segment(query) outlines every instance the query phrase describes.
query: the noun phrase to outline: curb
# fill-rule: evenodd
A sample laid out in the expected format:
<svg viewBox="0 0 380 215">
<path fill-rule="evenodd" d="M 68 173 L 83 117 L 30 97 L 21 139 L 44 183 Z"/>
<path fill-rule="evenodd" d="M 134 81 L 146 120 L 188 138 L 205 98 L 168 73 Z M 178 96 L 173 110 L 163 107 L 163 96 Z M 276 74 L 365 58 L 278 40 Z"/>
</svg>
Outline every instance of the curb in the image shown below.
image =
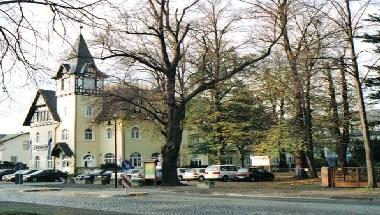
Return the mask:
<svg viewBox="0 0 380 215">
<path fill-rule="evenodd" d="M 324 197 L 304 196 L 265 196 L 249 195 L 245 194 L 227 193 L 212 193 L 209 195 L 216 196 L 222 196 L 241 197 L 248 197 L 262 199 L 269 199 L 288 200 L 296 199 L 299 200 L 311 201 L 316 200 L 314 201 L 323 200 L 323 201 L 330 200 L 354 200 L 363 201 L 376 202 L 380 201 L 380 199 L 371 197 L 348 197 L 334 196 Z"/>
<path fill-rule="evenodd" d="M 32 189 L 24 190 L 20 190 L 20 192 L 38 192 L 53 191 L 59 191 L 63 189 L 60 188 L 49 188 L 45 189 Z"/>
</svg>

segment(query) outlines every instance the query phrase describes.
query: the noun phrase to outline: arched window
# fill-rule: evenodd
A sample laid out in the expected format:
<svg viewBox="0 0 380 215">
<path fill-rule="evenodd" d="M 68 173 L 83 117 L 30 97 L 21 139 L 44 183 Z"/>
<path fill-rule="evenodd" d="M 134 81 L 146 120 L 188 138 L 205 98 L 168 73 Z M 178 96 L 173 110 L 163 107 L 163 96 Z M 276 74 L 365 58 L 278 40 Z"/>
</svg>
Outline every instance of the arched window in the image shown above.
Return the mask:
<svg viewBox="0 0 380 215">
<path fill-rule="evenodd" d="M 112 129 L 111 128 L 107 128 L 106 131 L 106 139 L 108 139 L 108 140 L 112 139 Z"/>
<path fill-rule="evenodd" d="M 38 131 L 36 134 L 36 138 L 34 139 L 36 139 L 36 143 L 39 143 L 40 139 L 40 135 Z"/>
<path fill-rule="evenodd" d="M 115 158 L 114 154 L 110 153 L 108 153 L 104 155 L 104 163 L 106 164 L 115 163 Z"/>
<path fill-rule="evenodd" d="M 141 154 L 137 152 L 135 152 L 131 154 L 130 157 L 131 162 L 132 166 L 137 167 L 141 167 Z"/>
<path fill-rule="evenodd" d="M 40 160 L 39 156 L 36 156 L 35 159 L 35 169 L 39 169 L 40 167 Z"/>
<path fill-rule="evenodd" d="M 93 155 L 89 154 L 88 154 L 84 156 L 83 159 L 84 167 L 95 167 L 95 157 Z"/>
<path fill-rule="evenodd" d="M 93 140 L 94 139 L 93 130 L 91 128 L 87 128 L 85 131 L 85 140 Z"/>
<path fill-rule="evenodd" d="M 87 117 L 91 117 L 93 113 L 92 107 L 91 106 L 87 106 L 85 110 L 85 116 Z"/>
<path fill-rule="evenodd" d="M 62 130 L 61 140 L 68 140 L 69 138 L 69 131 L 67 129 L 63 129 L 65 130 Z"/>
<path fill-rule="evenodd" d="M 132 139 L 139 139 L 140 134 L 139 133 L 139 128 L 137 127 L 132 127 L 131 131 L 131 135 Z"/>
</svg>

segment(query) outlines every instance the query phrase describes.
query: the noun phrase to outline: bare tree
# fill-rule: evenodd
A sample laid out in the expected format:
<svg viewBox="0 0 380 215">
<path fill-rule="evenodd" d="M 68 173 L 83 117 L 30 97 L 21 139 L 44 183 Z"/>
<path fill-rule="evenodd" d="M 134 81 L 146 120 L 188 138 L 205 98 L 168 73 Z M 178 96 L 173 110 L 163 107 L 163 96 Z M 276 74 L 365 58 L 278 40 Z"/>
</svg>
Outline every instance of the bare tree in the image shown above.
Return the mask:
<svg viewBox="0 0 380 215">
<path fill-rule="evenodd" d="M 46 71 L 43 65 L 41 65 L 37 55 L 38 50 L 42 49 L 41 42 L 47 40 L 43 31 L 49 29 L 54 32 L 60 37 L 64 39 L 66 35 L 69 21 L 76 22 L 81 22 L 87 24 L 99 18 L 94 15 L 94 8 L 107 0 L 97 0 L 87 1 L 75 0 L 71 1 L 41 0 L 5 0 L 0 2 L 0 16 L 2 20 L 0 27 L 0 67 L 1 75 L 0 79 L 2 87 L 3 95 L 0 97 L 2 101 L 9 96 L 8 82 L 15 81 L 11 79 L 15 77 L 17 72 L 23 73 L 27 78 L 28 83 L 32 82 L 37 83 L 36 76 Z M 37 11 L 42 11 L 47 13 L 46 20 L 39 20 L 33 15 Z"/>
<path fill-rule="evenodd" d="M 373 188 L 377 187 L 376 178 L 374 173 L 373 160 L 368 123 L 366 112 L 364 97 L 362 87 L 358 62 L 358 58 L 354 42 L 360 20 L 371 2 L 371 0 L 363 1 L 361 6 L 358 10 L 354 17 L 351 10 L 350 1 L 348 0 L 343 1 L 329 0 L 332 9 L 331 10 L 334 16 L 329 15 L 332 14 L 327 12 L 325 14 L 329 19 L 335 23 L 341 34 L 341 37 L 345 43 L 341 49 L 347 48 L 348 51 L 347 56 L 348 60 L 348 64 L 350 69 L 349 73 L 352 75 L 356 93 L 357 99 L 358 110 L 360 118 L 360 122 L 364 145 L 365 150 L 367 171 L 368 181 L 368 187 Z"/>
<path fill-rule="evenodd" d="M 169 0 L 163 0 L 157 1 L 149 0 L 142 3 L 147 6 L 140 10 L 136 10 L 131 13 L 118 8 L 122 20 L 118 20 L 119 26 L 110 26 L 108 32 L 99 38 L 104 50 L 102 59 L 118 58 L 125 63 L 132 64 L 133 71 L 140 74 L 139 80 L 144 82 L 144 86 L 153 90 L 157 90 L 162 102 L 160 106 L 154 105 L 146 98 L 146 103 L 151 104 L 142 108 L 162 126 L 162 132 L 166 138 L 166 143 L 162 150 L 163 185 L 173 186 L 178 184 L 176 168 L 182 139 L 183 123 L 185 116 L 186 104 L 199 94 L 213 87 L 219 83 L 228 80 L 236 74 L 241 72 L 267 57 L 279 38 L 279 32 L 275 30 L 275 26 L 268 26 L 272 30 L 272 36 L 263 43 L 254 43 L 262 45 L 255 56 L 239 56 L 232 66 L 224 69 L 224 73 L 217 77 L 213 76 L 198 76 L 207 72 L 200 68 L 192 66 L 187 62 L 190 50 L 193 46 L 193 38 L 189 36 L 190 32 L 196 31 L 195 20 L 191 20 L 187 17 L 187 13 L 196 13 L 192 10 L 199 0 L 197 0 L 179 10 L 172 7 Z M 198 50 L 203 54 L 205 50 Z"/>
</svg>

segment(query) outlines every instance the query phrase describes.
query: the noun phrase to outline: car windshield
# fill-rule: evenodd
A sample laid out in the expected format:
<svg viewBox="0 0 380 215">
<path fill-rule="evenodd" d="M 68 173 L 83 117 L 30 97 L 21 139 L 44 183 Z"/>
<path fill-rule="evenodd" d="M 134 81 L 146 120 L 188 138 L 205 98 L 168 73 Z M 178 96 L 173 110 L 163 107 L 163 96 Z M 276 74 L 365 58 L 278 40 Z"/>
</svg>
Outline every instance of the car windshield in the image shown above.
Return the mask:
<svg viewBox="0 0 380 215">
<path fill-rule="evenodd" d="M 214 165 L 210 166 L 206 168 L 208 171 L 213 171 L 218 170 L 218 167 Z"/>
<path fill-rule="evenodd" d="M 20 174 L 28 170 L 20 170 L 14 173 L 15 174 Z"/>
<path fill-rule="evenodd" d="M 89 173 L 90 174 L 99 174 L 104 171 L 100 169 L 97 170 L 94 170 Z"/>
<path fill-rule="evenodd" d="M 44 171 L 45 170 L 39 170 L 37 171 L 30 174 L 31 175 L 36 175 Z"/>
<path fill-rule="evenodd" d="M 244 168 L 240 168 L 240 170 L 239 168 L 237 172 L 240 173 L 242 173 L 245 172 L 243 173 L 248 172 L 248 169 Z"/>
</svg>

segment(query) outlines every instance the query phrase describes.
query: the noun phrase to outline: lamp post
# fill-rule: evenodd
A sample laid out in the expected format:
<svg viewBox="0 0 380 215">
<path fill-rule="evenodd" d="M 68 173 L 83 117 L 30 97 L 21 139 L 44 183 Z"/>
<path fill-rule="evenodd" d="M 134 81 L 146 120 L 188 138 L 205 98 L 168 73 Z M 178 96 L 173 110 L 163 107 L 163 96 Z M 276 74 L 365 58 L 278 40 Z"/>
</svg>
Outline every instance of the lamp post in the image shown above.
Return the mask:
<svg viewBox="0 0 380 215">
<path fill-rule="evenodd" d="M 111 120 L 113 117 L 114 121 L 114 165 L 115 163 L 114 167 L 115 181 L 115 188 L 117 188 L 117 173 L 118 169 L 117 160 L 117 117 L 118 117 L 116 113 L 115 113 L 112 118 L 111 117 L 108 121 L 108 124 L 109 126 L 112 125 Z"/>
<path fill-rule="evenodd" d="M 114 168 L 115 174 L 115 188 L 117 188 L 117 173 L 118 169 L 117 166 L 118 168 L 117 161 L 117 114 L 114 114 L 114 128 L 115 132 L 114 137 L 114 144 L 115 160 L 115 170 Z"/>
</svg>

